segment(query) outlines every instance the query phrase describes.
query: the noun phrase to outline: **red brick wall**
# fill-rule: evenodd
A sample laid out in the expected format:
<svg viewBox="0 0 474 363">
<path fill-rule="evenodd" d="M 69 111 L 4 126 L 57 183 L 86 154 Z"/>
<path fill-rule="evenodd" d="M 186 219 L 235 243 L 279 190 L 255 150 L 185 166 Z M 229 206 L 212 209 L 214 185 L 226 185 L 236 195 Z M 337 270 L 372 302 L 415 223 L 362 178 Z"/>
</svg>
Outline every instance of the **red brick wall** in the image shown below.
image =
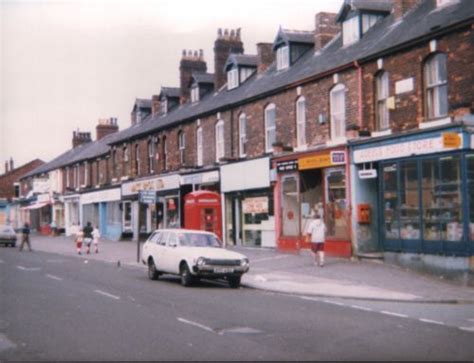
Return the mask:
<svg viewBox="0 0 474 363">
<path fill-rule="evenodd" d="M 15 190 L 14 183 L 20 182 L 20 178 L 31 171 L 45 163 L 38 159 L 36 159 L 24 165 L 14 169 L 0 176 L 0 198 L 5 198 L 10 200 L 11 198 L 15 197 Z M 21 194 L 26 195 L 31 188 L 22 186 L 21 189 Z M 23 185 L 29 185 L 27 183 Z"/>
</svg>

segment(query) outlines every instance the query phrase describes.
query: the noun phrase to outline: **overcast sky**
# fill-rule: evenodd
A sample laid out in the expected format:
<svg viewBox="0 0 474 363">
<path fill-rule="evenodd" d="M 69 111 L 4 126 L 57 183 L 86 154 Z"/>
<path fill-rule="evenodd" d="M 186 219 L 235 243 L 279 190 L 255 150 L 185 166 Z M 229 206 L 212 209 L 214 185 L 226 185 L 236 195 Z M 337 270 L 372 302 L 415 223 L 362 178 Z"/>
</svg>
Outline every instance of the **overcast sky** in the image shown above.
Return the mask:
<svg viewBox="0 0 474 363">
<path fill-rule="evenodd" d="M 344 0 L 247 0 L 227 1 L 205 0 L 118 0 L 88 1 L 74 0 L 52 1 L 0 1 L 0 174 L 4 172 L 4 161 L 12 156 L 17 167 L 36 158 L 48 161 L 71 148 L 72 130 L 91 131 L 95 140 L 95 127 L 99 118 L 117 116 L 120 130 L 130 126 L 130 114 L 135 98 L 149 98 L 160 91 L 161 86 L 178 86 L 178 69 L 182 49 L 198 50 L 203 49 L 209 72 L 214 72 L 213 47 L 218 28 L 241 29 L 246 54 L 256 54 L 256 42 L 273 42 L 280 25 L 287 29 L 314 30 L 314 14 L 320 11 L 337 12 Z"/>
</svg>

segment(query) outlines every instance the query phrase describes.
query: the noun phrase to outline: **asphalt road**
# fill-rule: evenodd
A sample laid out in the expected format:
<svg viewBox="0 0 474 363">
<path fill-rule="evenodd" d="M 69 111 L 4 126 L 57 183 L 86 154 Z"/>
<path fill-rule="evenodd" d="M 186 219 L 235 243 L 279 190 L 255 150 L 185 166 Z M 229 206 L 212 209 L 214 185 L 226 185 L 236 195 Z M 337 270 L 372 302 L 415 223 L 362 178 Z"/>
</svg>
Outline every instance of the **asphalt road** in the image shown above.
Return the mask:
<svg viewBox="0 0 474 363">
<path fill-rule="evenodd" d="M 379 306 L 356 308 L 354 303 L 275 294 L 243 288 L 231 289 L 224 284 L 202 282 L 191 288 L 182 287 L 177 278 L 165 276 L 158 281 L 148 281 L 145 269 L 39 252 L 19 252 L 15 249 L 3 248 L 0 252 L 0 360 L 262 360 L 474 360 L 473 332 L 445 324 L 426 323 L 402 313 L 398 315 L 375 312 Z M 423 306 L 405 307 L 423 310 Z"/>
</svg>

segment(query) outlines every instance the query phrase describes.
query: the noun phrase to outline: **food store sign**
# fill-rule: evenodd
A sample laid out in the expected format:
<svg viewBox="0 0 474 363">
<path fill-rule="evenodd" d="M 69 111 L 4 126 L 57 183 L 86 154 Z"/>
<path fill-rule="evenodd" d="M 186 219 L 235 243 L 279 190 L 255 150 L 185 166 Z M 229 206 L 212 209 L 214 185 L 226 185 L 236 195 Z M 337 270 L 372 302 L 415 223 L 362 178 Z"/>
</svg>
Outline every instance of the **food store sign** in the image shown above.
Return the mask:
<svg viewBox="0 0 474 363">
<path fill-rule="evenodd" d="M 175 189 L 178 189 L 180 185 L 180 179 L 179 175 L 173 175 L 165 177 L 149 179 L 147 180 L 136 181 L 128 183 L 122 185 L 122 196 L 132 195 L 137 194 L 141 191 L 147 191 L 145 190 L 155 191 Z"/>
<path fill-rule="evenodd" d="M 298 160 L 298 166 L 299 170 L 322 168 L 337 165 L 345 164 L 346 160 L 345 153 L 344 151 L 331 151 L 331 152 L 323 154 L 302 158 Z"/>
</svg>

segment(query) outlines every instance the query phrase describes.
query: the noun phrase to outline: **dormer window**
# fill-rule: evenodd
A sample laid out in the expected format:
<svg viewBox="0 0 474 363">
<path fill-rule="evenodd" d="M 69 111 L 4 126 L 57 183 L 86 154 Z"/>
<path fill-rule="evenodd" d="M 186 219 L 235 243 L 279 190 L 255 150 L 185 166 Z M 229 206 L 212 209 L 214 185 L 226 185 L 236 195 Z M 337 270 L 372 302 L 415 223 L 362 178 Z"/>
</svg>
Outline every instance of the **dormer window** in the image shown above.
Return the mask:
<svg viewBox="0 0 474 363">
<path fill-rule="evenodd" d="M 360 39 L 360 33 L 359 16 L 355 16 L 343 22 L 343 45 L 346 45 L 351 44 L 355 42 Z"/>
<path fill-rule="evenodd" d="M 163 98 L 160 104 L 161 106 L 161 112 L 162 114 L 166 114 L 168 109 L 167 100 L 165 97 L 164 100 Z"/>
<path fill-rule="evenodd" d="M 436 3 L 437 7 L 441 7 L 447 5 L 449 5 L 455 2 L 457 0 L 436 0 Z"/>
<path fill-rule="evenodd" d="M 191 89 L 191 102 L 194 103 L 199 101 L 199 87 L 196 83 Z"/>
<path fill-rule="evenodd" d="M 289 46 L 283 46 L 279 48 L 278 48 L 276 52 L 277 66 L 277 70 L 281 70 L 285 69 L 289 67 Z"/>
<path fill-rule="evenodd" d="M 228 87 L 229 91 L 231 89 L 237 88 L 239 84 L 238 73 L 238 68 L 234 68 L 227 72 L 227 79 Z"/>
</svg>

